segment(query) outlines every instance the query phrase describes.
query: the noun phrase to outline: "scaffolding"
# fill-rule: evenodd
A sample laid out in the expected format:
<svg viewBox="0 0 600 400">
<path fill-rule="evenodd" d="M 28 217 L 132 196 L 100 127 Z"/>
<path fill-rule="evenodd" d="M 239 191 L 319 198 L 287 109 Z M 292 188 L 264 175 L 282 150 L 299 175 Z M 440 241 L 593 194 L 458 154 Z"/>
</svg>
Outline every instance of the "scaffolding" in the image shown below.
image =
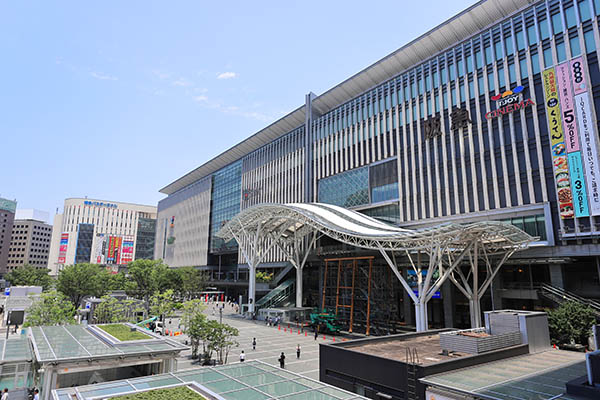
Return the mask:
<svg viewBox="0 0 600 400">
<path fill-rule="evenodd" d="M 324 260 L 324 265 L 322 278 L 323 286 L 321 296 L 321 309 L 336 315 L 339 324 L 348 332 L 356 332 L 368 335 L 374 334 L 379 335 L 396 333 L 401 319 L 397 300 L 395 296 L 399 289 L 392 278 L 391 270 L 384 265 L 379 265 L 374 256 L 330 258 Z"/>
</svg>

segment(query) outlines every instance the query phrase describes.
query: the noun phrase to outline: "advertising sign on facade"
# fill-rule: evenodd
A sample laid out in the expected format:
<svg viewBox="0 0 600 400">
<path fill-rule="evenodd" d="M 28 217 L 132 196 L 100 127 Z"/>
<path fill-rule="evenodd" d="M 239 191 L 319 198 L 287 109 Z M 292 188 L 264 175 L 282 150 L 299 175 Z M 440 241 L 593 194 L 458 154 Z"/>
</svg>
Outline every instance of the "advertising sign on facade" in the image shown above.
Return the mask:
<svg viewBox="0 0 600 400">
<path fill-rule="evenodd" d="M 492 96 L 491 100 L 496 102 L 496 110 L 489 111 L 485 114 L 485 118 L 489 120 L 495 118 L 508 114 L 518 110 L 524 109 L 529 106 L 535 105 L 532 99 L 528 98 L 523 101 L 521 97 L 525 88 L 522 86 L 518 86 L 510 90 L 507 90 L 502 93 Z"/>
<path fill-rule="evenodd" d="M 560 112 L 557 83 L 554 68 L 550 68 L 543 72 L 543 79 L 549 132 L 552 152 L 553 166 L 560 216 L 564 219 L 574 218 L 574 212 L 566 149 Z"/>
<path fill-rule="evenodd" d="M 58 262 L 60 264 L 64 264 L 66 261 L 66 257 L 68 245 L 68 240 L 69 234 L 67 233 L 62 233 L 61 236 L 59 251 Z"/>
<path fill-rule="evenodd" d="M 577 131 L 577 126 L 575 121 L 574 98 L 573 91 L 571 87 L 569 65 L 568 61 L 556 66 L 556 75 L 560 105 L 562 113 L 561 115 L 563 124 L 566 148 L 568 153 L 576 152 L 580 150 L 579 138 Z"/>
<path fill-rule="evenodd" d="M 121 263 L 125 264 L 130 262 L 133 261 L 134 238 L 131 236 L 125 236 L 123 239 L 121 254 Z"/>
<path fill-rule="evenodd" d="M 598 160 L 598 139 L 592 121 L 592 116 L 590 106 L 589 93 L 582 93 L 575 96 L 575 101 L 577 120 L 581 137 L 582 151 L 582 155 L 589 196 L 590 207 L 592 215 L 600 215 L 600 191 L 599 184 L 600 182 Z"/>
<path fill-rule="evenodd" d="M 96 263 L 99 264 L 104 264 L 106 261 L 105 253 L 106 249 L 106 235 L 104 234 L 97 234 L 96 236 L 96 240 L 94 252 L 94 258 Z"/>
<path fill-rule="evenodd" d="M 115 236 L 110 236 L 109 241 L 107 259 L 107 264 L 119 264 L 120 260 L 120 256 L 121 248 L 120 250 L 122 240 L 121 237 Z"/>
<path fill-rule="evenodd" d="M 573 202 L 575 214 L 578 217 L 588 217 L 589 215 L 587 192 L 584 179 L 584 173 L 579 150 L 578 152 L 569 153 L 568 157 L 572 191 L 573 195 Z"/>
</svg>

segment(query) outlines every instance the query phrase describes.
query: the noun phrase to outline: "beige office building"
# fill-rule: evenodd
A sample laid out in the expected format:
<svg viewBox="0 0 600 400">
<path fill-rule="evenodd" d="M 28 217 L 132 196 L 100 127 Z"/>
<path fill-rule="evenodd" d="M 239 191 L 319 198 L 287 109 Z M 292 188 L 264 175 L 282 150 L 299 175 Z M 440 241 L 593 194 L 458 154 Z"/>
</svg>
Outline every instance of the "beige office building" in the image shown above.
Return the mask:
<svg viewBox="0 0 600 400">
<path fill-rule="evenodd" d="M 55 215 L 52 235 L 52 239 L 48 265 L 54 275 L 65 266 L 80 263 L 94 263 L 116 267 L 123 265 L 136 259 L 152 259 L 154 251 L 154 241 L 157 212 L 157 208 L 153 206 L 83 198 L 67 198 L 64 204 L 64 213 Z"/>
</svg>

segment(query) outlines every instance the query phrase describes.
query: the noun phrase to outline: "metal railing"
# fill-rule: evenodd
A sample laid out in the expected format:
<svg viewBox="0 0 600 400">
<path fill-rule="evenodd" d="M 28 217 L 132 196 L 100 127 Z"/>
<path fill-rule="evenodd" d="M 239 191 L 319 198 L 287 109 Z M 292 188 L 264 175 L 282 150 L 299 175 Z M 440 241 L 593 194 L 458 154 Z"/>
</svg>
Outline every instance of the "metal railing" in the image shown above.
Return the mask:
<svg viewBox="0 0 600 400">
<path fill-rule="evenodd" d="M 278 286 L 273 289 L 266 295 L 256 302 L 256 309 L 265 308 L 270 308 L 279 306 L 286 301 L 289 300 L 290 296 L 293 295 L 295 286 L 295 278 L 290 279 L 286 280 Z"/>
<path fill-rule="evenodd" d="M 600 316 L 600 302 L 590 299 L 582 297 L 576 294 L 554 286 L 546 284 L 539 285 L 538 293 L 543 296 L 559 304 L 569 301 L 571 301 L 586 305 L 593 309 L 596 315 Z"/>
</svg>

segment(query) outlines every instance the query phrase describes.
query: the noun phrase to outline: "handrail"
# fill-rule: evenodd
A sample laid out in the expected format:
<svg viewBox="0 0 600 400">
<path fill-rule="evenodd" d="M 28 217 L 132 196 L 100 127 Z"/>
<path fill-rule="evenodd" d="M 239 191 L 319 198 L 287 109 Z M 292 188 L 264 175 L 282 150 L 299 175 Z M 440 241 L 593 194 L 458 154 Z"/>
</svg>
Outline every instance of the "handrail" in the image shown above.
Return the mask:
<svg viewBox="0 0 600 400">
<path fill-rule="evenodd" d="M 560 299 L 572 301 L 587 305 L 594 309 L 595 311 L 600 313 L 600 303 L 594 300 L 585 298 L 580 296 L 576 294 L 554 286 L 547 284 L 541 284 L 540 289 L 549 293 L 560 298 Z"/>
</svg>

